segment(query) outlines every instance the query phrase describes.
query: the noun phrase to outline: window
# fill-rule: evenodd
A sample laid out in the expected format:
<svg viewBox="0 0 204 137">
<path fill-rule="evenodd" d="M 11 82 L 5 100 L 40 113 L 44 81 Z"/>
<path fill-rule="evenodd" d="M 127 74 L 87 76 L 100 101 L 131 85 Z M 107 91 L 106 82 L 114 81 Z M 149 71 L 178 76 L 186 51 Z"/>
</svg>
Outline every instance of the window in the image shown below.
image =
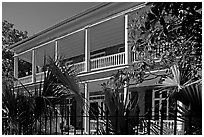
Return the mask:
<svg viewBox="0 0 204 137">
<path fill-rule="evenodd" d="M 166 98 L 168 94 L 168 91 L 157 91 L 153 90 L 152 102 L 153 112 L 153 116 L 155 120 L 159 120 L 161 117 L 161 111 L 159 110 L 163 109 L 163 115 L 164 120 L 167 120 L 168 119 L 169 109 L 169 98 Z"/>
</svg>

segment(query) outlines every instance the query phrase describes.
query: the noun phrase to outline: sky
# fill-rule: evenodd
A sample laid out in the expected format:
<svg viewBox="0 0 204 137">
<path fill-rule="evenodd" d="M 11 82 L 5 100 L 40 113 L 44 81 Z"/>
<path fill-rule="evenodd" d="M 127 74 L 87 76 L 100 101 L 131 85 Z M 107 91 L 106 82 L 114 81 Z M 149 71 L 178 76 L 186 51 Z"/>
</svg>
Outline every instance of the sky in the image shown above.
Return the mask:
<svg viewBox="0 0 204 137">
<path fill-rule="evenodd" d="M 70 17 L 90 8 L 101 3 L 97 2 L 2 2 L 2 21 L 5 20 L 9 22 L 14 24 L 14 28 L 15 28 L 22 31 L 26 31 L 28 32 L 28 36 L 32 36 L 32 35 L 37 33 L 58 23 Z"/>
</svg>

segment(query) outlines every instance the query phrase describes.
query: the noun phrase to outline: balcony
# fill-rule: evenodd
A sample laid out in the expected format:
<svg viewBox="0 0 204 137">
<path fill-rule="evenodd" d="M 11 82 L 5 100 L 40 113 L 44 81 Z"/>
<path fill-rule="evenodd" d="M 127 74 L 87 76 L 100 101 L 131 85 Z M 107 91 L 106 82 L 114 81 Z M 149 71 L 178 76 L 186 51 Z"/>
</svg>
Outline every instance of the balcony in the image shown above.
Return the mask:
<svg viewBox="0 0 204 137">
<path fill-rule="evenodd" d="M 97 58 L 95 58 L 90 60 L 90 71 L 94 71 L 102 69 L 106 69 L 119 66 L 125 65 L 125 52 L 121 52 L 119 53 L 110 55 Z M 79 74 L 85 72 L 85 61 L 73 64 L 73 68 L 77 74 Z M 135 62 L 134 63 L 139 61 L 146 56 L 143 54 L 138 55 L 137 53 L 132 51 L 131 54 L 131 62 Z M 18 79 L 24 84 L 31 84 L 32 82 L 32 76 L 30 75 L 31 76 L 26 76 Z M 36 74 L 36 82 L 38 82 L 42 81 L 44 77 L 44 73 L 42 72 Z"/>
</svg>

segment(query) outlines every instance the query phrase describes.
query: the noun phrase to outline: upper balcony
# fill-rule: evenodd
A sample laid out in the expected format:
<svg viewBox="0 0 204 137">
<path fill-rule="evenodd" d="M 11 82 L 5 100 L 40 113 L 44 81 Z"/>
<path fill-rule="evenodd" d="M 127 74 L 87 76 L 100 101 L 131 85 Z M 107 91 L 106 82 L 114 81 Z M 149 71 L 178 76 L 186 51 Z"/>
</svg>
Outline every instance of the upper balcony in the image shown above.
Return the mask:
<svg viewBox="0 0 204 137">
<path fill-rule="evenodd" d="M 119 66 L 123 66 L 127 65 L 125 61 L 125 52 L 121 52 L 119 53 L 113 54 L 101 57 L 97 57 L 97 58 L 90 59 L 90 72 L 105 69 L 116 68 Z M 81 62 L 70 64 L 66 64 L 69 66 L 73 66 L 71 67 L 75 70 L 76 74 L 81 74 L 86 73 L 85 65 L 86 65 L 85 61 L 81 61 Z M 141 61 L 144 57 L 146 55 L 142 54 L 139 54 L 133 51 L 130 51 L 130 62 L 128 63 L 135 63 Z M 31 84 L 32 82 L 32 75 L 28 75 L 30 76 L 27 76 L 19 78 L 20 81 L 24 84 Z M 35 76 L 36 81 L 34 82 L 39 82 L 43 80 L 44 76 L 44 72 L 37 72 Z M 157 57 L 156 56 L 156 52 L 155 55 L 154 59 L 156 60 L 159 58 Z"/>
<path fill-rule="evenodd" d="M 68 32 L 61 34 L 66 28 L 62 27 L 59 31 L 60 33 L 53 31 L 53 36 L 39 36 L 38 40 L 32 39 L 18 46 L 14 47 L 15 52 L 14 63 L 14 76 L 20 80 L 24 84 L 34 83 L 43 80 L 43 72 L 38 69 L 49 63 L 44 61 L 44 58 L 49 56 L 55 59 L 59 56 L 61 56 L 66 59 L 74 59 L 73 62 L 67 64 L 72 64 L 77 74 L 89 73 L 89 72 L 112 68 L 120 66 L 125 66 L 133 62 L 138 61 L 145 56 L 144 55 L 140 55 L 131 51 L 131 45 L 128 43 L 129 39 L 129 25 L 133 19 L 138 18 L 139 14 L 135 14 L 134 12 L 138 12 L 137 9 L 141 10 L 141 14 L 148 10 L 147 6 L 142 5 L 134 7 L 130 8 L 132 9 L 123 10 L 110 16 L 105 17 L 100 20 L 86 24 L 82 27 L 72 26 L 76 28 L 75 31 Z M 18 78 L 18 59 L 22 59 L 32 64 L 32 75 L 26 76 L 27 77 Z M 107 50 L 104 56 L 91 58 L 91 54 L 97 51 L 103 50 L 103 48 Z M 112 48 L 117 46 L 122 44 L 123 50 L 118 52 L 118 49 Z"/>
</svg>

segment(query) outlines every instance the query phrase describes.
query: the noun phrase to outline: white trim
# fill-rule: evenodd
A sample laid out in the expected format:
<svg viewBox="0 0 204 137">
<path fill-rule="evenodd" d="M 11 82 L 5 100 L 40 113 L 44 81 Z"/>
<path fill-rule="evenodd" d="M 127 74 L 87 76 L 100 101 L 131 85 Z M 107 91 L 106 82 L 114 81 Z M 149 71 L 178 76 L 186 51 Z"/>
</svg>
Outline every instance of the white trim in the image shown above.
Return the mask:
<svg viewBox="0 0 204 137">
<path fill-rule="evenodd" d="M 85 72 L 89 72 L 90 70 L 90 30 L 89 29 L 85 29 Z"/>
<path fill-rule="evenodd" d="M 97 81 L 101 81 L 110 79 L 112 77 L 107 77 L 103 78 L 96 79 L 90 80 L 88 80 L 80 82 L 78 83 L 84 84 L 82 83 L 88 82 L 89 83 Z"/>
<path fill-rule="evenodd" d="M 54 54 L 55 58 L 55 62 L 58 58 L 58 41 L 55 41 L 55 56 Z"/>
<path fill-rule="evenodd" d="M 95 74 L 103 72 L 115 70 L 122 69 L 126 67 L 128 67 L 128 65 L 123 65 L 122 67 L 116 66 L 113 67 L 115 68 L 103 70 L 91 72 L 77 75 L 77 77 L 85 76 L 88 75 Z"/>
<path fill-rule="evenodd" d="M 34 48 L 32 51 L 32 83 L 35 83 L 36 81 L 36 56 L 35 52 L 36 52 Z"/>
<path fill-rule="evenodd" d="M 125 31 L 125 42 L 124 40 L 125 46 L 125 64 L 129 64 L 129 59 L 130 61 L 129 55 L 130 57 L 129 53 L 130 54 L 128 42 L 128 14 L 126 14 L 124 18 L 125 18 L 125 25 L 124 23 Z"/>
<path fill-rule="evenodd" d="M 14 77 L 18 79 L 18 56 L 14 56 Z M 14 55 L 15 55 L 15 54 L 14 53 Z"/>
<path fill-rule="evenodd" d="M 85 103 L 84 108 L 85 112 L 84 113 L 84 117 L 85 115 L 84 120 L 84 128 L 86 133 L 90 132 L 89 131 L 89 105 L 90 107 L 89 98 L 88 83 L 89 82 L 85 82 L 84 84 L 85 96 L 85 100 L 84 105 Z"/>
</svg>

